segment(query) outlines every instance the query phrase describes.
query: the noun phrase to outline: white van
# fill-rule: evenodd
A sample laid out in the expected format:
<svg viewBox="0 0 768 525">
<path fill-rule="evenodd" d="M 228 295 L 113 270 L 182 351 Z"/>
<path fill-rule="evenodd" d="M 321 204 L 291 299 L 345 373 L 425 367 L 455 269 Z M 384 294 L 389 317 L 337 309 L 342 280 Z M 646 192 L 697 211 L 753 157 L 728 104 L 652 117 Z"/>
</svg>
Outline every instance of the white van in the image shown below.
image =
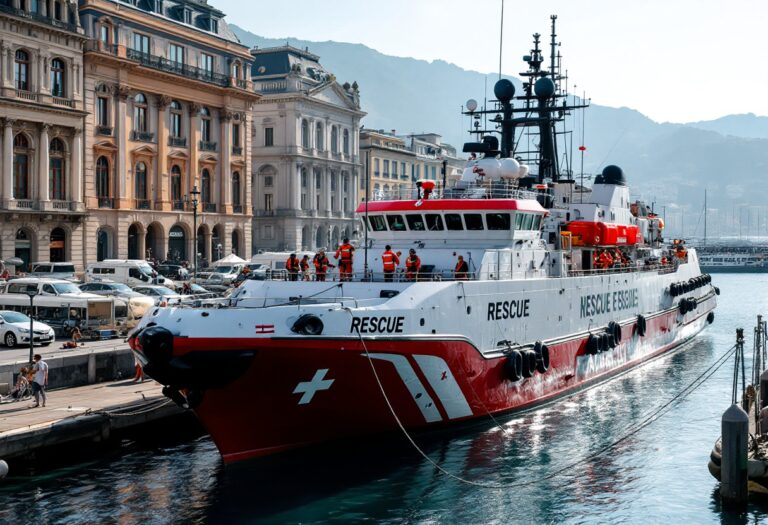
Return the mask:
<svg viewBox="0 0 768 525">
<path fill-rule="evenodd" d="M 30 264 L 31 270 L 26 275 L 30 277 L 34 277 L 71 280 L 72 281 L 76 280 L 75 264 L 71 262 L 36 262 Z"/>
<path fill-rule="evenodd" d="M 152 268 L 149 263 L 143 260 L 126 260 L 109 259 L 95 263 L 87 265 L 85 279 L 88 282 L 106 280 L 123 283 L 132 286 L 158 284 L 172 289 L 176 289 L 175 283 L 170 279 L 158 274 Z"/>
</svg>

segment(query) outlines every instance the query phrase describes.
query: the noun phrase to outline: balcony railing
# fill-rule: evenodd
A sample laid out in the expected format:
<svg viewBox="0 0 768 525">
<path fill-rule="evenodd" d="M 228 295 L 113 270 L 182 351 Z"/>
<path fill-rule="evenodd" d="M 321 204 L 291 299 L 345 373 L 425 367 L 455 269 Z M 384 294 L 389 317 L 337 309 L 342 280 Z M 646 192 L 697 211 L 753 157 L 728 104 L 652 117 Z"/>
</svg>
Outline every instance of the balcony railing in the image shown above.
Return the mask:
<svg viewBox="0 0 768 525">
<path fill-rule="evenodd" d="M 287 81 L 265 81 L 257 84 L 256 90 L 265 93 L 270 93 L 283 92 L 287 90 Z"/>
<path fill-rule="evenodd" d="M 184 201 L 176 200 L 178 201 L 173 201 L 172 205 L 172 209 L 175 211 L 183 211 L 185 208 L 185 203 Z"/>
<path fill-rule="evenodd" d="M 248 89 L 248 80 L 242 79 L 237 79 L 236 82 L 236 86 L 241 89 Z"/>
<path fill-rule="evenodd" d="M 39 94 L 29 91 L 18 89 L 17 88 L 16 93 L 17 98 L 18 98 L 34 102 L 39 102 Z"/>
<path fill-rule="evenodd" d="M 34 13 L 19 9 L 6 5 L 0 4 L 0 12 L 8 13 L 19 17 L 33 20 L 37 22 L 41 22 L 59 28 L 74 32 L 78 32 L 78 26 L 75 24 L 63 22 L 47 16 L 44 16 L 38 13 Z"/>
<path fill-rule="evenodd" d="M 217 151 L 217 142 L 200 141 L 199 143 L 199 147 L 201 151 Z"/>
<path fill-rule="evenodd" d="M 51 206 L 53 210 L 69 210 L 70 208 L 70 202 L 68 201 L 58 200 L 54 200 L 52 201 L 51 202 Z"/>
<path fill-rule="evenodd" d="M 209 213 L 215 213 L 216 211 L 216 204 L 214 203 L 203 203 L 203 211 Z"/>
<path fill-rule="evenodd" d="M 243 206 L 238 204 L 234 205 L 233 206 L 233 212 L 238 214 L 242 214 L 243 212 Z"/>
<path fill-rule="evenodd" d="M 114 198 L 108 197 L 98 197 L 98 207 L 101 208 L 114 208 Z"/>
<path fill-rule="evenodd" d="M 232 146 L 232 154 L 237 155 L 242 155 L 243 148 L 240 146 Z"/>
<path fill-rule="evenodd" d="M 113 134 L 113 128 L 109 126 L 104 126 L 98 125 L 100 126 L 96 126 L 96 133 L 99 135 L 108 136 L 112 136 Z"/>
<path fill-rule="evenodd" d="M 154 142 L 154 133 L 150 132 L 140 131 L 134 130 L 131 134 L 131 140 L 135 141 L 146 142 Z"/>
<path fill-rule="evenodd" d="M 33 210 L 37 209 L 37 201 L 30 199 L 16 199 L 9 202 L 9 209 L 26 210 Z"/>
<path fill-rule="evenodd" d="M 52 99 L 53 104 L 58 105 L 65 106 L 70 108 L 74 108 L 74 101 L 71 99 L 69 99 L 61 97 L 53 96 Z"/>
<path fill-rule="evenodd" d="M 168 139 L 168 145 L 172 147 L 186 147 L 187 143 L 187 139 L 184 137 L 179 137 L 169 136 Z"/>
<path fill-rule="evenodd" d="M 146 199 L 136 199 L 135 204 L 135 209 L 144 210 L 148 210 L 151 208 L 150 203 L 150 201 Z"/>
<path fill-rule="evenodd" d="M 127 49 L 126 54 L 127 58 L 138 62 L 142 65 L 148 67 L 158 70 L 213 84 L 223 87 L 230 87 L 230 78 L 224 75 L 196 67 L 170 60 L 166 58 L 142 52 L 132 49 Z"/>
</svg>

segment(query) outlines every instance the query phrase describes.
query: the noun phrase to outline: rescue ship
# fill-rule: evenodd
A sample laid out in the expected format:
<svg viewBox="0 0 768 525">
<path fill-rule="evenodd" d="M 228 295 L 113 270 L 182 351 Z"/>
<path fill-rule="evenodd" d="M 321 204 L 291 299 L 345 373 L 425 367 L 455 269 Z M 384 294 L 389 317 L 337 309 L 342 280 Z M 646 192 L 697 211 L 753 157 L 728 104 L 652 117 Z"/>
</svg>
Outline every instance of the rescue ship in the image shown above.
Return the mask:
<svg viewBox="0 0 768 525">
<path fill-rule="evenodd" d="M 355 251 L 350 274 L 329 273 L 326 281 L 252 280 L 240 285 L 225 308 L 168 307 L 152 309 L 129 339 L 147 374 L 165 385 L 164 394 L 197 414 L 227 463 L 265 456 L 320 443 L 402 431 L 420 433 L 524 410 L 596 384 L 673 349 L 694 337 L 713 320 L 718 290 L 700 270 L 696 250 L 676 251 L 663 238 L 663 222 L 640 203 L 632 202 L 624 173 L 617 166 L 606 166 L 590 188 L 573 180 L 572 172 L 558 165 L 558 131 L 568 115 L 587 106 L 583 101 L 569 103 L 555 57 L 547 70 L 536 33 L 520 95 L 508 79 L 498 80 L 490 108 L 468 103 L 466 112 L 473 122 L 490 121 L 489 130 L 474 125 L 476 140 L 463 146 L 470 159 L 459 180 L 451 184 L 421 181 L 408 198 L 382 195 L 358 207 L 366 239 Z M 414 248 L 422 264 L 418 272 L 408 271 L 400 263 L 393 275 L 383 275 L 381 258 L 386 245 L 404 255 Z M 523 151 L 521 136 L 528 131 L 536 134 L 536 151 Z M 552 18 L 552 56 L 557 52 Z"/>
</svg>

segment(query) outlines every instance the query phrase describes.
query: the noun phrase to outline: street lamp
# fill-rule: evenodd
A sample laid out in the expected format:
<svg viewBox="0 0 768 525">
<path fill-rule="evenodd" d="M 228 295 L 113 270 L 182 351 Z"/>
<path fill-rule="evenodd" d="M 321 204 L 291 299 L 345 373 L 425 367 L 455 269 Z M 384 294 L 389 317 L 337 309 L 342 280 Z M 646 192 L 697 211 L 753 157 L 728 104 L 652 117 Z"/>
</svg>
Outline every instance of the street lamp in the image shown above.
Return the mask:
<svg viewBox="0 0 768 525">
<path fill-rule="evenodd" d="M 196 277 L 198 262 L 197 232 L 197 215 L 198 197 L 201 193 L 195 185 L 189 194 L 192 196 L 191 201 L 193 209 L 193 244 L 194 258 L 193 277 L 193 281 L 196 282 Z"/>
<path fill-rule="evenodd" d="M 33 304 L 34 298 L 38 293 L 37 288 L 32 285 L 27 287 L 26 292 L 30 300 L 30 310 L 29 315 L 30 319 L 29 336 L 29 360 L 30 366 L 33 362 L 34 348 L 33 349 L 34 344 L 33 341 L 34 337 L 33 322 Z"/>
</svg>

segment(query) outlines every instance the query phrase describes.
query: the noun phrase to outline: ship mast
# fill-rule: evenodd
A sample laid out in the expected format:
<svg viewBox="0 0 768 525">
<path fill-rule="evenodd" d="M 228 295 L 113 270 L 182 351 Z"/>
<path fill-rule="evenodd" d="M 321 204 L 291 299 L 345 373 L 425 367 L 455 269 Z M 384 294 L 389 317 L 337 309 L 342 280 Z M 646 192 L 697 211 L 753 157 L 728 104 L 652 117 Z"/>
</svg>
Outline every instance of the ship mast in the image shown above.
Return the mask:
<svg viewBox="0 0 768 525">
<path fill-rule="evenodd" d="M 708 212 L 707 199 L 707 190 L 705 187 L 704 202 L 704 236 L 703 245 L 706 245 L 707 241 L 707 216 Z"/>
</svg>

